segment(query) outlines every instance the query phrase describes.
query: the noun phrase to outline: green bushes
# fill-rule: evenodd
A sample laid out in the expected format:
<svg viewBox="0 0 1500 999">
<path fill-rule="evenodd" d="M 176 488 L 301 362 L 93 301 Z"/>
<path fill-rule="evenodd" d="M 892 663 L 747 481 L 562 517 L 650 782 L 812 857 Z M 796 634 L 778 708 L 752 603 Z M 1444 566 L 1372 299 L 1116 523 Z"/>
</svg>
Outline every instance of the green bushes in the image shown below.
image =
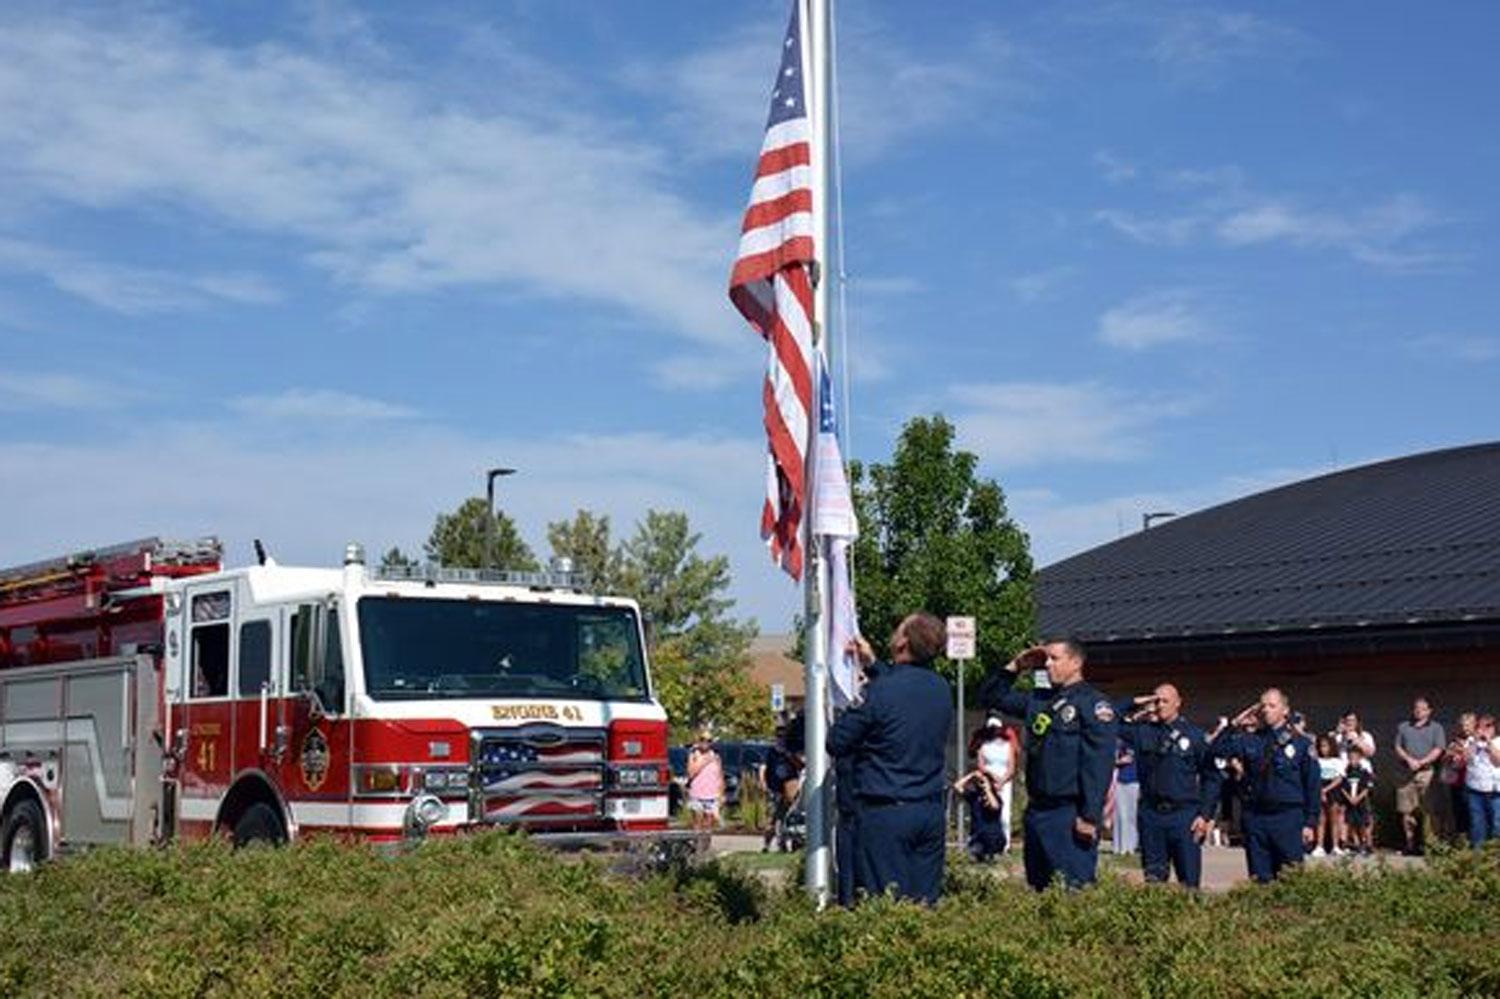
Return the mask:
<svg viewBox="0 0 1500 999">
<path fill-rule="evenodd" d="M 1110 879 L 1086 893 L 1035 895 L 982 869 L 954 865 L 944 903 L 933 913 L 879 899 L 852 913 L 816 913 L 796 891 L 769 892 L 757 878 L 716 864 L 659 878 L 632 879 L 611 875 L 601 862 L 557 858 L 510 835 L 483 835 L 437 844 L 398 858 L 328 843 L 234 853 L 219 845 L 155 852 L 99 851 L 0 882 L 0 994 L 729 996 L 1236 995 L 1500 995 L 1500 957 L 1490 925 L 1500 901 L 1500 851 L 1437 857 L 1429 869 L 1362 873 L 1324 868 L 1299 872 L 1276 886 L 1205 897 Z"/>
</svg>

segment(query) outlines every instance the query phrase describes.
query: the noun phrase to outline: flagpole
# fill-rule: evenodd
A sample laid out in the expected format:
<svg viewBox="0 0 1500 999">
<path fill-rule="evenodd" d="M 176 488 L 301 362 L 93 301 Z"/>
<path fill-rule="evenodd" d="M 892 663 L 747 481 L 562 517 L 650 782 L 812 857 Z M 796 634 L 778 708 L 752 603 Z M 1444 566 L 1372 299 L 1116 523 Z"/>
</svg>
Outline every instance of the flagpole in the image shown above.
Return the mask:
<svg viewBox="0 0 1500 999">
<path fill-rule="evenodd" d="M 829 593 L 827 567 L 821 540 L 814 535 L 818 416 L 810 413 L 806 451 L 804 530 L 806 560 L 805 587 L 805 747 L 804 803 L 807 819 L 805 882 L 808 893 L 821 908 L 828 903 L 831 880 L 831 849 L 829 824 L 827 731 L 829 723 L 827 598 Z M 813 335 L 815 360 L 827 347 L 830 259 L 828 191 L 830 100 L 829 53 L 832 0 L 797 0 L 803 7 L 806 30 L 804 53 L 811 134 L 812 197 L 816 256 Z M 814 384 L 819 385 L 820 374 L 814 370 Z"/>
</svg>

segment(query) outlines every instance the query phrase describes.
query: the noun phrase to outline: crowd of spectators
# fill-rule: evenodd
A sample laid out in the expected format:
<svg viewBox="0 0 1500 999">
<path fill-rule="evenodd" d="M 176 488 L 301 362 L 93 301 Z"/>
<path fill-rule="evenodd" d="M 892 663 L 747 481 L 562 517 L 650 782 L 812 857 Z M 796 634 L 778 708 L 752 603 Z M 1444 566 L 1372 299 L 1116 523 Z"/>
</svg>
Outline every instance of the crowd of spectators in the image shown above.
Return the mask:
<svg viewBox="0 0 1500 999">
<path fill-rule="evenodd" d="M 1463 712 L 1451 733 L 1435 720 L 1429 700 L 1419 697 L 1413 703 L 1410 718 L 1396 726 L 1390 745 L 1398 771 L 1392 775 L 1396 816 L 1400 823 L 1399 849 L 1410 856 L 1422 853 L 1431 837 L 1467 842 L 1475 846 L 1500 836 L 1500 746 L 1494 715 Z M 1377 813 L 1374 806 L 1376 738 L 1362 723 L 1357 711 L 1347 711 L 1322 735 L 1300 714 L 1293 717 L 1293 728 L 1314 741 L 1321 785 L 1321 815 L 1312 857 L 1373 853 Z M 1117 754 L 1115 776 L 1106 812 L 1115 853 L 1137 853 L 1135 806 L 1137 790 L 1134 761 L 1129 748 L 1122 744 Z M 1237 760 L 1221 760 L 1222 784 L 1218 821 L 1208 841 L 1224 846 L 1240 835 L 1247 783 L 1243 765 Z M 1222 717 L 1210 732 L 1212 739 L 1231 724 Z"/>
</svg>

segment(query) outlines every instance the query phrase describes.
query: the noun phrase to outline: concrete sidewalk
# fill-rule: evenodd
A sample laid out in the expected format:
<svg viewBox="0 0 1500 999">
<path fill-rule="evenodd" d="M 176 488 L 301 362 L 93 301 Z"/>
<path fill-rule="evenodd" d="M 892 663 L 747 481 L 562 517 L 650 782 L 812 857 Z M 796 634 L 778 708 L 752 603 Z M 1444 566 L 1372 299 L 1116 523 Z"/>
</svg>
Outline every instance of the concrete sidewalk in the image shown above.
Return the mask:
<svg viewBox="0 0 1500 999">
<path fill-rule="evenodd" d="M 1207 891 L 1223 891 L 1249 881 L 1244 852 L 1241 848 L 1208 846 L 1204 850 L 1203 889 Z M 1392 852 L 1379 852 L 1369 857 L 1336 857 L 1308 858 L 1308 865 L 1331 866 L 1346 865 L 1355 869 L 1367 870 L 1376 868 L 1383 864 L 1395 870 L 1423 863 L 1421 858 L 1408 857 Z M 715 856 L 740 853 L 757 853 L 761 851 L 762 841 L 759 836 L 732 834 L 712 836 L 710 855 Z M 1100 872 L 1115 872 L 1136 883 L 1143 881 L 1138 855 L 1118 856 L 1106 851 L 1100 851 Z M 1019 847 L 994 865 L 995 876 L 1020 878 L 1024 875 Z M 779 869 L 770 869 L 759 872 L 770 881 L 780 882 L 786 873 Z M 949 851 L 957 849 L 950 842 Z"/>
</svg>

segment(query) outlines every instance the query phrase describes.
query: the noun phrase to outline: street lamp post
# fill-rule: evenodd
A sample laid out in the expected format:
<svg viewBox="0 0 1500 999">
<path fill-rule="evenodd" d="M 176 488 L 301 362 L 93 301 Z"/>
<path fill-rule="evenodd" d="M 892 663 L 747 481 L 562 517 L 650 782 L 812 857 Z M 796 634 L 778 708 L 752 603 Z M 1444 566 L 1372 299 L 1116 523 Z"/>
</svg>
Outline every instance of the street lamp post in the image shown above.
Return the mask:
<svg viewBox="0 0 1500 999">
<path fill-rule="evenodd" d="M 485 527 L 485 548 L 482 568 L 494 568 L 495 552 L 495 510 L 494 495 L 496 478 L 512 475 L 516 469 L 507 467 L 497 467 L 486 470 L 486 492 L 488 515 Z"/>
</svg>

